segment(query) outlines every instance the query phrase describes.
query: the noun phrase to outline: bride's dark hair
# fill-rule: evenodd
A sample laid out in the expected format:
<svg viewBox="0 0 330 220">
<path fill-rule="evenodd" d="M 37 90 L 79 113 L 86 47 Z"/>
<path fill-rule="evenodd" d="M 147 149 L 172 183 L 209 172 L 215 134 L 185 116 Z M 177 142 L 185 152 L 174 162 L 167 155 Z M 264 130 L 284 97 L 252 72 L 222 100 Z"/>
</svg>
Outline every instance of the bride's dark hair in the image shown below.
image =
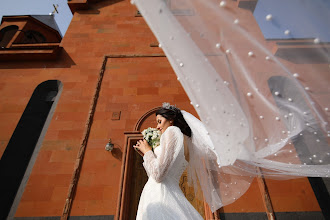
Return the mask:
<svg viewBox="0 0 330 220">
<path fill-rule="evenodd" d="M 173 125 L 179 127 L 182 133 L 187 136 L 190 137 L 191 137 L 191 130 L 189 126 L 185 120 L 181 112 L 178 108 L 174 108 L 170 109 L 163 107 L 156 111 L 156 116 L 159 115 L 160 115 L 167 119 L 168 120 L 173 121 Z"/>
</svg>

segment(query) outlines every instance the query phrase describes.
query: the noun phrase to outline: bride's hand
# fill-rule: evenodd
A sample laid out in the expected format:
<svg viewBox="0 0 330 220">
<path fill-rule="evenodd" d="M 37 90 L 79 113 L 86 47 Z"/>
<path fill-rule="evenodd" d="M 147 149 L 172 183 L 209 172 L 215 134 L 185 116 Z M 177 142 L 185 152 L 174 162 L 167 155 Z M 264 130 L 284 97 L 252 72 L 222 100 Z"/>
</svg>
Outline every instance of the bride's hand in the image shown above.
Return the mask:
<svg viewBox="0 0 330 220">
<path fill-rule="evenodd" d="M 133 147 L 139 150 L 144 154 L 149 151 L 152 150 L 151 146 L 149 145 L 147 141 L 143 139 L 144 140 L 140 140 L 136 142 L 138 143 Z"/>
</svg>

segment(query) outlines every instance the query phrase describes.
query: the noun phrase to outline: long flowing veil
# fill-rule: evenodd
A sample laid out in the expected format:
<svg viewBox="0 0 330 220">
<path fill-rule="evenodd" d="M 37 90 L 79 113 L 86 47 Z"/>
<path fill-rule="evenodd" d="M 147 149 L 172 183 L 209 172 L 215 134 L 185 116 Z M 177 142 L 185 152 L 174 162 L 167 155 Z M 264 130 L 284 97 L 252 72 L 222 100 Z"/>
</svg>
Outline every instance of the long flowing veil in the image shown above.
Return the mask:
<svg viewBox="0 0 330 220">
<path fill-rule="evenodd" d="M 212 211 L 235 200 L 247 189 L 249 180 L 262 169 L 262 174 L 268 178 L 284 179 L 302 176 L 319 177 L 328 177 L 330 173 L 329 121 L 330 79 L 329 69 L 330 37 L 328 30 L 330 18 L 330 3 L 323 0 L 308 1 L 294 0 L 225 1 L 205 0 L 132 0 L 157 38 L 176 74 L 197 112 L 207 133 L 204 137 L 205 143 L 198 143 L 206 147 L 205 160 L 200 160 L 198 167 L 206 166 L 197 174 L 199 182 L 207 181 L 203 190 L 204 196 L 209 194 L 209 203 Z M 206 193 L 207 189 L 225 192 L 229 184 L 234 185 L 241 184 L 242 191 L 224 194 Z M 232 175 L 230 181 L 226 179 L 225 174 Z M 210 180 L 205 180 L 211 176 L 217 177 Z"/>
</svg>

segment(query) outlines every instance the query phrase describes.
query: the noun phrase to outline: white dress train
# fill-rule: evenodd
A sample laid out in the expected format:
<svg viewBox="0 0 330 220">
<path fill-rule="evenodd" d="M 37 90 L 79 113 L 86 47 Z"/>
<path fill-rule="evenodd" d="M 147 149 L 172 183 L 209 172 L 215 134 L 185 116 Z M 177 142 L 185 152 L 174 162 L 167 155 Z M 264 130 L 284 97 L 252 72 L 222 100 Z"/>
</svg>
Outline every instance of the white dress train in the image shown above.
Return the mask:
<svg viewBox="0 0 330 220">
<path fill-rule="evenodd" d="M 202 217 L 186 198 L 179 186 L 180 178 L 188 163 L 185 159 L 184 154 L 184 138 L 182 133 L 178 127 L 170 126 L 166 130 L 161 137 L 160 146 L 154 149 L 154 152 L 149 151 L 143 156 L 144 161 L 143 165 L 148 175 L 149 179 L 145 185 L 140 198 L 136 219 L 139 220 L 198 220 L 203 219 Z"/>
</svg>

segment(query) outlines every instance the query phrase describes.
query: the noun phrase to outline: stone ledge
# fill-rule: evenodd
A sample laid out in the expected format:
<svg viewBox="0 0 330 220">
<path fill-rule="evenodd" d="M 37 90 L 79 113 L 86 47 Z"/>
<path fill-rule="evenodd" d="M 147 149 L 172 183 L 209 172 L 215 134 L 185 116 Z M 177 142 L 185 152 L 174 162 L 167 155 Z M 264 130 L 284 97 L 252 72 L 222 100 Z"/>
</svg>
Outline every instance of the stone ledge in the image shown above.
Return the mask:
<svg viewBox="0 0 330 220">
<path fill-rule="evenodd" d="M 272 52 L 274 55 L 290 61 L 294 63 L 328 63 L 330 55 L 330 43 L 323 43 L 315 44 L 313 40 L 310 39 L 306 40 L 276 40 L 276 45 L 273 47 Z"/>
</svg>

